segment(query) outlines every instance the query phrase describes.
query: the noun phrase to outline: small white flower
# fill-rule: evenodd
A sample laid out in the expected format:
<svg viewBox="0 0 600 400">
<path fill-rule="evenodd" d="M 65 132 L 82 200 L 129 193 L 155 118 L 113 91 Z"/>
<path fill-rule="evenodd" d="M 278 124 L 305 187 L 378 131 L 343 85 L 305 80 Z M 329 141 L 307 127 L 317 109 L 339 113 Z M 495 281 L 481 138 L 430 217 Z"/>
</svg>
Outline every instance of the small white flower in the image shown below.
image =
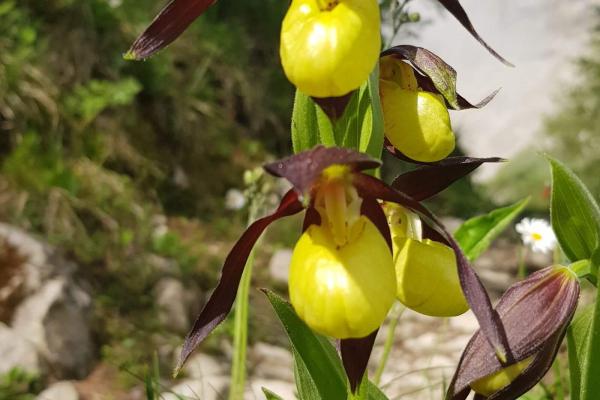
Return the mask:
<svg viewBox="0 0 600 400">
<path fill-rule="evenodd" d="M 525 218 L 516 225 L 516 231 L 521 234 L 523 243 L 531 248 L 535 252 L 547 253 L 551 251 L 555 248 L 557 241 L 556 237 L 549 223 L 545 219 Z"/>
</svg>

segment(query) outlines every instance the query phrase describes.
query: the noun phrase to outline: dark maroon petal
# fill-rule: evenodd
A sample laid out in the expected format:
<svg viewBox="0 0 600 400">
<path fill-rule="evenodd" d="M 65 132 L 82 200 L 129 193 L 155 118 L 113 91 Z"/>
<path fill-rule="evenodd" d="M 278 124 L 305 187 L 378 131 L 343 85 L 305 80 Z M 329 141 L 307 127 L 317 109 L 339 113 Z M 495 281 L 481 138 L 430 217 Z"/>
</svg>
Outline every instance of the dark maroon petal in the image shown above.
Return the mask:
<svg viewBox="0 0 600 400">
<path fill-rule="evenodd" d="M 234 302 L 241 277 L 248 257 L 254 245 L 263 232 L 271 223 L 280 218 L 298 213 L 303 210 L 303 205 L 299 202 L 297 193 L 290 189 L 283 198 L 277 210 L 272 214 L 257 220 L 248 227 L 234 246 L 227 257 L 223 266 L 220 281 L 198 317 L 192 329 L 186 337 L 176 370 L 179 371 L 189 356 L 195 349 L 214 329 L 219 323 L 223 321 L 231 309 Z"/>
<path fill-rule="evenodd" d="M 522 374 L 526 377 L 514 382 L 514 386 L 497 393 L 514 393 L 513 390 L 526 390 L 535 384 L 547 370 L 548 356 L 551 362 L 555 354 L 555 348 L 559 345 L 565 330 L 573 316 L 576 308 L 580 289 L 576 277 L 554 267 L 549 267 L 510 287 L 502 297 L 496 308 L 505 329 L 510 349 L 516 362 L 537 353 L 535 362 Z M 495 372 L 504 367 L 497 358 L 495 353 L 488 342 L 478 330 L 466 347 L 448 392 L 452 400 L 473 382 Z M 512 399 L 517 397 L 492 397 L 499 399 Z"/>
<path fill-rule="evenodd" d="M 422 224 L 422 236 L 424 239 L 428 239 L 445 244 L 447 244 L 447 239 L 436 230 L 432 228 L 427 224 Z"/>
<path fill-rule="evenodd" d="M 213 4 L 217 0 L 171 0 L 160 12 L 150 25 L 135 41 L 125 56 L 126 59 L 132 59 L 139 60 L 147 58 L 168 45 L 184 32 L 189 25 Z"/>
<path fill-rule="evenodd" d="M 490 162 L 503 162 L 507 160 L 497 157 L 480 158 L 467 156 L 458 156 L 448 157 L 439 161 L 431 162 L 418 161 L 410 158 L 401 152 L 392 145 L 386 137 L 384 144 L 384 147 L 391 155 L 400 160 L 417 165 L 428 166 L 451 166 L 463 164 L 475 164 L 479 162 L 483 163 Z"/>
<path fill-rule="evenodd" d="M 381 206 L 375 198 L 367 197 L 363 199 L 361 206 L 361 214 L 366 216 L 378 229 L 386 241 L 391 251 L 392 249 L 392 242 L 391 235 L 388 222 L 384 212 Z"/>
<path fill-rule="evenodd" d="M 496 89 L 491 93 L 483 99 L 478 102 L 473 104 L 464 98 L 464 97 L 457 93 L 457 99 L 459 107 L 454 109 L 456 110 L 477 109 L 481 108 L 485 106 L 494 99 L 496 95 L 500 92 L 500 89 Z"/>
<path fill-rule="evenodd" d="M 321 219 L 320 215 L 316 209 L 311 206 L 306 209 L 305 216 L 303 223 L 303 226 L 302 231 L 304 232 L 312 225 L 320 225 L 321 223 Z"/>
<path fill-rule="evenodd" d="M 407 172 L 397 177 L 393 182 L 391 186 L 418 201 L 426 200 L 442 191 L 459 179 L 465 176 L 480 166 L 484 163 L 493 162 L 499 162 L 504 161 L 500 158 L 496 158 L 450 157 L 437 163 Z"/>
<path fill-rule="evenodd" d="M 456 111 L 472 109 L 478 109 L 482 108 L 492 101 L 501 89 L 497 89 L 481 100 L 474 104 L 464 98 L 460 93 L 456 92 L 456 101 L 453 105 L 444 97 L 445 102 L 447 107 Z M 415 75 L 420 89 L 426 91 L 441 94 L 434 84 L 430 77 L 418 74 Z"/>
<path fill-rule="evenodd" d="M 340 340 L 340 351 L 345 371 L 349 380 L 351 391 L 355 393 L 365 373 L 372 350 L 378 331 L 376 330 L 367 337 L 358 339 L 344 339 Z"/>
<path fill-rule="evenodd" d="M 401 60 L 405 60 L 409 62 L 418 73 L 415 76 L 421 89 L 427 91 L 441 94 L 445 100 L 447 106 L 455 110 L 460 110 L 474 108 L 481 108 L 491 101 L 499 90 L 497 90 L 475 105 L 469 102 L 456 91 L 456 85 L 457 75 L 455 70 L 441 58 L 432 52 L 424 48 L 410 45 L 398 45 L 386 50 L 381 53 L 381 57 L 391 56 Z"/>
<path fill-rule="evenodd" d="M 446 243 L 454 250 L 457 260 L 458 273 L 463 291 L 468 302 L 480 325 L 481 329 L 498 354 L 510 361 L 511 357 L 508 349 L 506 335 L 499 317 L 492 307 L 488 294 L 475 272 L 470 266 L 460 247 L 451 234 L 446 231 L 443 225 L 428 209 L 418 202 L 405 194 L 394 189 L 378 179 L 362 173 L 354 173 L 353 182 L 361 197 L 374 197 L 381 200 L 397 203 L 419 214 L 425 224 L 429 224 L 433 228 L 444 238 Z"/>
<path fill-rule="evenodd" d="M 456 72 L 453 68 L 432 52 L 424 48 L 410 45 L 398 45 L 384 51 L 380 57 L 392 56 L 396 58 L 409 61 L 417 71 L 431 80 L 437 92 L 441 94 L 453 107 L 458 107 L 456 87 L 456 81 L 457 77 Z"/>
<path fill-rule="evenodd" d="M 474 27 L 465 11 L 461 5 L 458 0 L 438 0 L 467 30 L 470 34 L 474 37 L 495 57 L 500 61 L 506 65 L 511 66 L 515 66 L 501 56 L 483 40 L 481 36 L 477 32 Z"/>
<path fill-rule="evenodd" d="M 326 147 L 319 145 L 312 149 L 264 166 L 264 169 L 272 175 L 285 178 L 295 187 L 298 192 L 304 195 L 309 191 L 320 176 L 324 169 L 330 166 L 338 164 L 350 166 L 352 170 L 358 171 L 376 168 L 381 165 L 380 161 L 376 160 L 365 154 L 348 149 L 335 147 Z"/>
<path fill-rule="evenodd" d="M 336 121 L 341 118 L 344 112 L 354 93 L 353 91 L 343 96 L 337 97 L 318 98 L 312 97 L 313 101 L 319 105 L 321 109 L 325 112 L 332 121 Z"/>
<path fill-rule="evenodd" d="M 456 92 L 456 96 L 457 100 L 453 105 L 444 97 L 445 102 L 447 107 L 451 109 L 459 111 L 459 110 L 476 109 L 482 108 L 492 101 L 501 89 L 496 89 L 482 100 L 474 104 L 465 99 L 460 93 Z M 430 77 L 423 75 L 415 74 L 419 87 L 423 90 L 430 92 L 442 94 L 438 90 Z"/>
</svg>

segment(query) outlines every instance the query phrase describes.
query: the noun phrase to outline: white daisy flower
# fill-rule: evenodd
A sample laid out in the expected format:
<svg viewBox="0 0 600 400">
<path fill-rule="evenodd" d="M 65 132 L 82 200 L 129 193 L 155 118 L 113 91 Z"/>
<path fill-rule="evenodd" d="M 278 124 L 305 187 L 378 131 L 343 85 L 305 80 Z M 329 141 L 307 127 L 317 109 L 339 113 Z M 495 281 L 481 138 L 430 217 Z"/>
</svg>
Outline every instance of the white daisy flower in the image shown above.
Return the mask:
<svg viewBox="0 0 600 400">
<path fill-rule="evenodd" d="M 547 253 L 553 250 L 557 243 L 556 237 L 549 223 L 545 219 L 527 218 L 523 218 L 516 226 L 516 231 L 521 234 L 523 243 L 531 248 L 534 252 Z"/>
</svg>

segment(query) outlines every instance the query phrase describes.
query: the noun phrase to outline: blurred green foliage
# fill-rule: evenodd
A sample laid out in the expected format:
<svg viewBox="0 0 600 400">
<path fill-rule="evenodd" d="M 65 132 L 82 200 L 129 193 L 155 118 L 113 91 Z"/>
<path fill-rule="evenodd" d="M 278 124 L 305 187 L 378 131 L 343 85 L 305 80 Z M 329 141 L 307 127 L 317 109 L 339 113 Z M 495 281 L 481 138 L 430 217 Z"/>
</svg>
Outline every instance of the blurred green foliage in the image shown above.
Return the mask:
<svg viewBox="0 0 600 400">
<path fill-rule="evenodd" d="M 17 368 L 14 368 L 9 371 L 0 375 L 0 400 L 32 400 L 36 398 L 34 393 L 38 393 L 42 387 L 39 378 L 35 375 Z"/>
<path fill-rule="evenodd" d="M 243 171 L 264 160 L 266 155 L 286 152 L 289 147 L 289 120 L 293 91 L 280 70 L 277 51 L 279 25 L 288 4 L 277 0 L 249 0 L 242 2 L 219 2 L 168 49 L 146 62 L 125 62 L 121 56 L 166 2 L 159 0 L 49 0 L 5 0 L 0 3 L 0 219 L 41 234 L 81 264 L 79 274 L 91 283 L 95 301 L 95 331 L 104 359 L 134 371 L 150 360 L 150 348 L 159 348 L 163 342 L 180 343 L 178 335 L 156 334 L 160 329 L 152 291 L 160 276 L 179 276 L 187 286 L 198 284 L 203 291 L 213 288 L 224 250 L 206 240 L 210 228 L 211 238 L 231 239 L 243 224 L 243 217 L 234 217 L 223 207 L 226 190 L 243 186 Z"/>
<path fill-rule="evenodd" d="M 574 77 L 574 86 L 561 95 L 558 101 L 561 112 L 552 115 L 547 119 L 544 127 L 550 140 L 548 147 L 549 153 L 561 160 L 571 168 L 585 183 L 595 198 L 600 198 L 600 179 L 598 179 L 598 169 L 600 165 L 600 7 L 596 7 L 595 11 L 597 24 L 592 36 L 585 55 L 577 61 L 578 76 Z"/>
</svg>

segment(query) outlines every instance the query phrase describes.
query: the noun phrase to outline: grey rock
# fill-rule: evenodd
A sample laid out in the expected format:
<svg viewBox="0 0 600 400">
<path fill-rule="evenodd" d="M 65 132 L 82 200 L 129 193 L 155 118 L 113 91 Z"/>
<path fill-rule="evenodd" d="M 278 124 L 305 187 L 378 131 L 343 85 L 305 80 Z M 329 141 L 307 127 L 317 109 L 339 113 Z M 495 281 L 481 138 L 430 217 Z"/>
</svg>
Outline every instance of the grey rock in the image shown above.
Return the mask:
<svg viewBox="0 0 600 400">
<path fill-rule="evenodd" d="M 249 361 L 253 368 L 252 372 L 255 377 L 260 378 L 290 382 L 294 382 L 293 365 L 293 358 L 291 353 L 286 349 L 268 344 L 259 342 L 253 346 L 249 354 Z"/>
<path fill-rule="evenodd" d="M 174 278 L 166 277 L 158 281 L 154 288 L 155 302 L 159 309 L 159 319 L 162 325 L 168 330 L 178 333 L 186 333 L 190 326 L 186 301 L 186 292 L 182 282 Z"/>
<path fill-rule="evenodd" d="M 145 262 L 151 270 L 163 275 L 172 275 L 178 273 L 179 269 L 176 261 L 172 259 L 164 257 L 154 254 L 150 254 L 145 258 Z"/>
<path fill-rule="evenodd" d="M 32 293 L 40 289 L 45 282 L 53 277 L 59 276 L 70 276 L 76 268 L 76 265 L 62 258 L 55 249 L 24 231 L 11 225 L 0 223 L 0 237 L 17 250 L 26 260 L 24 267 L 26 272 L 24 281 L 26 294 Z"/>
<path fill-rule="evenodd" d="M 275 252 L 271 258 L 269 264 L 269 268 L 270 276 L 276 281 L 283 283 L 287 283 L 289 276 L 289 268 L 292 255 L 292 249 L 280 249 Z"/>
<path fill-rule="evenodd" d="M 18 368 L 24 371 L 34 374 L 38 374 L 42 371 L 41 362 L 38 356 L 35 346 L 22 335 L 17 333 L 6 325 L 0 322 L 0 374 L 8 373 L 12 368 Z"/>
<path fill-rule="evenodd" d="M 184 370 L 188 377 L 200 380 L 205 379 L 209 379 L 221 376 L 226 376 L 228 373 L 228 365 L 224 362 L 215 357 L 201 353 L 195 353 L 186 363 Z"/>
<path fill-rule="evenodd" d="M 509 287 L 515 282 L 516 278 L 514 274 L 508 273 L 504 271 L 498 271 L 489 269 L 477 270 L 478 274 L 485 286 L 495 293 L 491 293 L 492 296 L 497 296 L 504 292 Z"/>
<path fill-rule="evenodd" d="M 160 398 L 164 400 L 196 399 L 209 400 L 218 400 L 226 398 L 227 390 L 229 383 L 229 376 L 220 376 L 222 377 L 217 377 L 202 379 L 187 379 L 182 381 L 173 387 L 167 392 L 161 393 Z"/>
<path fill-rule="evenodd" d="M 31 340 L 47 363 L 53 376 L 60 379 L 83 378 L 90 372 L 94 357 L 94 348 L 90 332 L 89 321 L 91 302 L 90 296 L 70 280 L 64 277 L 60 277 L 49 280 L 34 294 L 21 303 L 15 312 L 12 325 L 16 333 Z"/>
<path fill-rule="evenodd" d="M 53 384 L 40 393 L 36 398 L 36 400 L 79 400 L 80 397 L 75 387 L 72 382 L 66 381 L 60 381 Z"/>
</svg>

